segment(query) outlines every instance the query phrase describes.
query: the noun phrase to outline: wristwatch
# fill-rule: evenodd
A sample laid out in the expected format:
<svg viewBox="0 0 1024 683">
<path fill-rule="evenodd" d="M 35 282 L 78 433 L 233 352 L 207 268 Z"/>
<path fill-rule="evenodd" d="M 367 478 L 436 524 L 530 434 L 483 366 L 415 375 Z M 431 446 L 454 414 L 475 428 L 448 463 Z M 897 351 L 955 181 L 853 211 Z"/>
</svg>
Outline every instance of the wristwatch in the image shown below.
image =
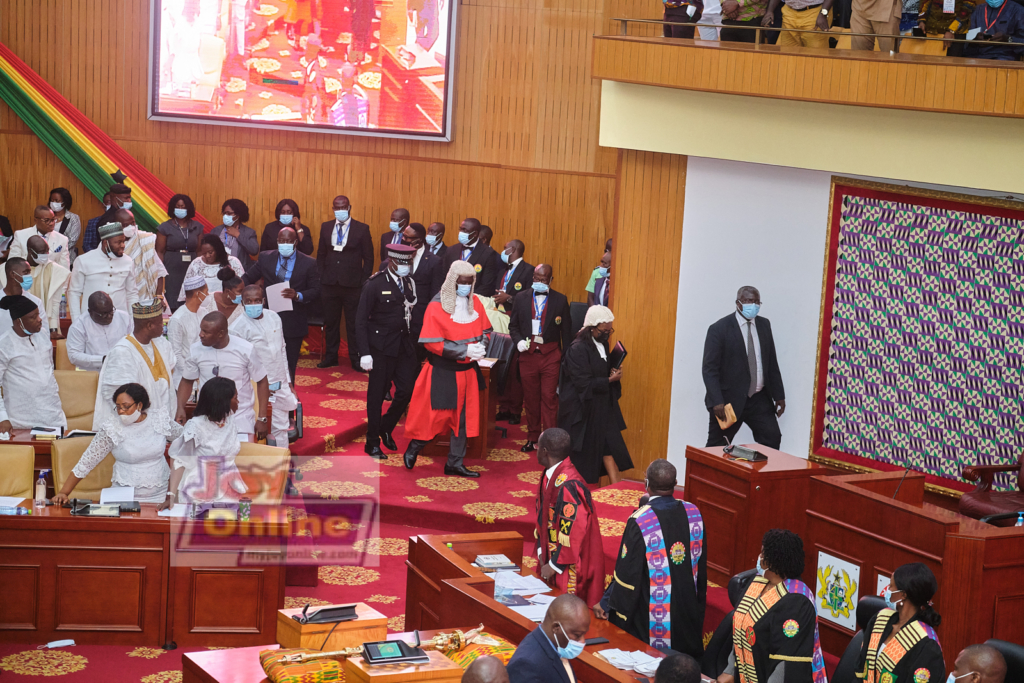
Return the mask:
<svg viewBox="0 0 1024 683">
<path fill-rule="evenodd" d="M 268 420 L 268 418 L 266 417 L 258 417 L 255 419 L 259 422 L 266 423 Z"/>
<path fill-rule="evenodd" d="M 820 13 L 825 16 L 827 17 L 829 13 L 829 10 L 824 8 L 822 8 Z"/>
</svg>

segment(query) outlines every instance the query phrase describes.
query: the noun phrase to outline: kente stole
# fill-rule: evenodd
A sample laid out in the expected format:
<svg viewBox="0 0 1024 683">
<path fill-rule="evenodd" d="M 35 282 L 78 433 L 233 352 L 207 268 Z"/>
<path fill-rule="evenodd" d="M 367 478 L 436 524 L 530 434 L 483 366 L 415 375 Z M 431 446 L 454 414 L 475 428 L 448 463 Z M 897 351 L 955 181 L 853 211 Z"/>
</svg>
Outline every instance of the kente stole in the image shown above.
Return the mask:
<svg viewBox="0 0 1024 683">
<path fill-rule="evenodd" d="M 140 343 L 132 336 L 129 336 L 125 338 L 134 346 L 145 362 L 150 371 L 153 378 L 154 382 L 164 379 L 170 384 L 170 378 L 165 366 L 161 355 L 155 343 L 152 344 L 155 359 L 151 361 Z"/>
<path fill-rule="evenodd" d="M 759 683 L 753 656 L 753 647 L 755 640 L 754 625 L 783 597 L 791 592 L 803 595 L 814 603 L 814 593 L 802 582 L 795 579 L 786 580 L 771 589 L 761 591 L 768 581 L 762 577 L 756 577 L 751 583 L 735 612 L 733 620 L 733 630 L 736 673 L 741 683 Z M 828 683 L 823 658 L 820 646 L 817 625 L 815 622 L 814 652 L 810 660 L 812 667 L 812 676 L 814 683 Z"/>
<path fill-rule="evenodd" d="M 649 642 L 652 647 L 666 648 L 671 646 L 671 592 L 672 584 L 667 552 L 665 546 L 663 533 L 655 511 L 649 505 L 638 513 L 637 520 L 645 545 L 650 584 L 649 618 Z M 696 590 L 699 561 L 702 554 L 703 540 L 703 524 L 701 515 L 696 506 L 684 501 L 680 501 L 686 510 L 690 537 L 690 552 L 692 573 Z"/>
<path fill-rule="evenodd" d="M 934 628 L 916 620 L 902 627 L 879 652 L 884 631 L 895 611 L 887 608 L 879 611 L 870 636 L 865 666 L 866 680 L 870 683 L 891 683 L 893 679 L 892 673 L 902 658 L 919 642 L 926 637 L 932 639 L 942 648 Z"/>
</svg>

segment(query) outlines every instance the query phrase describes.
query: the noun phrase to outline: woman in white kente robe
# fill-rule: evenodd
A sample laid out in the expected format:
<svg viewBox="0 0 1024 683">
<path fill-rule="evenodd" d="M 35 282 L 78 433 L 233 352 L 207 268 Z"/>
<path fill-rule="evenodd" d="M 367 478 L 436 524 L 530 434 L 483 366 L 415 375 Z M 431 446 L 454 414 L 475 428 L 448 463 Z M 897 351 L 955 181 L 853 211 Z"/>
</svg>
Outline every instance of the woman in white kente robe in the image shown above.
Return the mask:
<svg viewBox="0 0 1024 683">
<path fill-rule="evenodd" d="M 68 425 L 62 408 L 54 372 L 51 343 L 47 336 L 37 334 L 42 328 L 41 312 L 35 302 L 23 295 L 9 295 L 0 299 L 0 309 L 7 311 L 12 319 L 12 329 L 0 336 L 0 385 L 3 391 L 3 400 L 0 404 L 0 432 L 9 433 L 11 429 L 28 429 L 33 427 L 64 428 Z"/>
<path fill-rule="evenodd" d="M 203 384 L 192 418 L 185 424 L 182 434 L 172 442 L 169 452 L 174 468 L 171 474 L 166 508 L 176 503 L 235 501 L 248 490 L 235 464 L 235 459 L 240 449 L 234 414 L 238 407 L 238 400 L 234 382 L 224 377 L 215 377 Z"/>
</svg>

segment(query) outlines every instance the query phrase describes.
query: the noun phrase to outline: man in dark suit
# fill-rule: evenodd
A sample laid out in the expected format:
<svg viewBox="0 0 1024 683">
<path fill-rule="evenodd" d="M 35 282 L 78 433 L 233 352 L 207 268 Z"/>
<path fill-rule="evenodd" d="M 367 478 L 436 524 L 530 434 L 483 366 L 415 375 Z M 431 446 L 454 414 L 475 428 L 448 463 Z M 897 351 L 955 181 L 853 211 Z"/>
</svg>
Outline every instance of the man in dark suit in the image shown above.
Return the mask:
<svg viewBox="0 0 1024 683">
<path fill-rule="evenodd" d="M 372 238 L 367 224 L 351 219 L 351 205 L 347 196 L 338 196 L 333 199 L 334 220 L 322 223 L 316 260 L 321 282 L 324 320 L 324 355 L 317 367 L 324 368 L 337 366 L 340 341 L 340 324 L 343 313 L 345 318 L 348 352 L 352 368 L 359 369 L 359 355 L 355 334 L 355 321 L 361 288 L 373 271 Z"/>
<path fill-rule="evenodd" d="M 594 283 L 594 288 L 593 292 L 588 292 L 587 297 L 588 306 L 598 305 L 609 306 L 611 291 L 610 275 L 611 263 L 611 251 L 606 251 L 603 255 L 598 268 L 597 277 Z"/>
<path fill-rule="evenodd" d="M 403 229 L 410 223 L 410 215 L 409 211 L 403 208 L 398 208 L 393 211 L 390 218 L 389 229 L 380 236 L 380 245 L 379 254 L 381 264 L 387 258 L 386 249 L 387 245 L 401 243 L 402 233 Z"/>
<path fill-rule="evenodd" d="M 361 367 L 370 373 L 367 395 L 367 428 L 365 452 L 373 458 L 388 459 L 380 447 L 381 441 L 388 450 L 394 451 L 398 448 L 390 435 L 409 403 L 419 369 L 416 353 L 416 342 L 411 333 L 412 309 L 419 296 L 418 289 L 412 279 L 412 263 L 416 252 L 410 245 L 387 245 L 388 266 L 370 278 L 362 289 L 356 323 L 356 334 Z M 394 397 L 386 414 L 382 418 L 381 411 L 385 393 L 394 381 Z"/>
<path fill-rule="evenodd" d="M 495 305 L 506 313 L 511 314 L 515 297 L 523 291 L 529 291 L 533 280 L 533 266 L 524 261 L 525 245 L 521 240 L 513 239 L 507 243 L 499 256 L 507 268 L 500 276 L 494 299 Z M 519 424 L 523 407 L 523 387 L 519 377 L 518 354 L 513 352 L 503 392 L 499 395 L 497 420 L 506 420 L 511 424 Z"/>
<path fill-rule="evenodd" d="M 566 593 L 559 596 L 549 605 L 543 622 L 522 641 L 509 662 L 507 669 L 510 680 L 520 683 L 575 683 L 576 677 L 569 662 L 583 651 L 585 637 L 590 625 L 591 614 L 585 602 L 574 595 Z"/>
<path fill-rule="evenodd" d="M 277 234 L 277 251 L 262 251 L 243 277 L 246 286 L 262 282 L 264 297 L 268 286 L 288 281 L 290 286 L 281 292 L 284 297 L 292 300 L 293 311 L 279 311 L 284 335 L 289 372 L 293 382 L 302 342 L 308 331 L 307 307 L 320 296 L 320 282 L 315 259 L 297 251 L 298 237 L 294 229 L 284 227 Z"/>
<path fill-rule="evenodd" d="M 534 269 L 530 290 L 519 292 L 515 299 L 509 324 L 509 333 L 518 351 L 518 365 L 522 386 L 523 405 L 525 405 L 528 429 L 526 444 L 520 449 L 524 452 L 533 452 L 542 430 L 557 427 L 558 407 L 559 403 L 557 393 L 562 354 L 572 342 L 569 302 L 565 295 L 551 289 L 552 269 L 551 265 L 541 264 Z"/>
<path fill-rule="evenodd" d="M 490 247 L 479 243 L 479 237 L 481 225 L 476 218 L 468 218 L 462 221 L 459 231 L 459 244 L 450 245 L 445 254 L 443 269 L 446 275 L 452 263 L 458 260 L 463 260 L 473 265 L 477 273 L 476 283 L 474 292 L 484 297 L 492 297 L 495 293 L 505 268 L 498 254 Z"/>
<path fill-rule="evenodd" d="M 445 224 L 438 222 L 433 222 L 428 226 L 427 231 L 426 243 L 430 251 L 436 256 L 443 259 L 448 247 L 444 244 Z"/>
<path fill-rule="evenodd" d="M 426 231 L 422 224 L 411 223 L 403 230 L 402 243 L 413 248 L 416 252 L 412 264 L 412 278 L 416 285 L 417 302 L 412 312 L 411 330 L 414 341 L 419 339 L 427 306 L 440 289 L 447 273 L 443 269 L 442 259 L 430 252 L 425 243 Z M 418 357 L 422 360 L 426 352 L 417 342 Z"/>
<path fill-rule="evenodd" d="M 755 442 L 777 450 L 781 444 L 781 434 L 777 419 L 785 411 L 785 395 L 770 323 L 766 318 L 759 317 L 760 297 L 757 288 L 746 286 L 738 290 L 735 311 L 711 325 L 708 330 L 704 349 L 702 373 L 706 389 L 705 403 L 710 413 L 707 447 L 724 445 L 733 438 L 744 422 L 751 427 Z M 723 430 L 717 421 L 726 419 L 726 404 L 731 404 L 737 421 Z"/>
</svg>

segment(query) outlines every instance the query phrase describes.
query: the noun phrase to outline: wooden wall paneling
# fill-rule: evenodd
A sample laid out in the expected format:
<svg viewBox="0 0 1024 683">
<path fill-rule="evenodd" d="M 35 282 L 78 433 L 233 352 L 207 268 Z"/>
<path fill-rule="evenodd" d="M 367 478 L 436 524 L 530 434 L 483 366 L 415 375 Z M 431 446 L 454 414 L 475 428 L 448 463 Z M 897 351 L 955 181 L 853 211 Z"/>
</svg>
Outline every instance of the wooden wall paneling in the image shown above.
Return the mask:
<svg viewBox="0 0 1024 683">
<path fill-rule="evenodd" d="M 986 546 L 986 539 L 963 534 L 951 534 L 946 537 L 946 546 L 942 567 L 942 576 L 935 602 L 941 605 L 943 640 L 943 653 L 948 672 L 952 670 L 958 653 L 965 647 L 973 643 L 983 642 L 989 635 L 978 639 L 985 631 L 976 630 L 980 610 L 983 572 L 983 563 Z"/>
</svg>

